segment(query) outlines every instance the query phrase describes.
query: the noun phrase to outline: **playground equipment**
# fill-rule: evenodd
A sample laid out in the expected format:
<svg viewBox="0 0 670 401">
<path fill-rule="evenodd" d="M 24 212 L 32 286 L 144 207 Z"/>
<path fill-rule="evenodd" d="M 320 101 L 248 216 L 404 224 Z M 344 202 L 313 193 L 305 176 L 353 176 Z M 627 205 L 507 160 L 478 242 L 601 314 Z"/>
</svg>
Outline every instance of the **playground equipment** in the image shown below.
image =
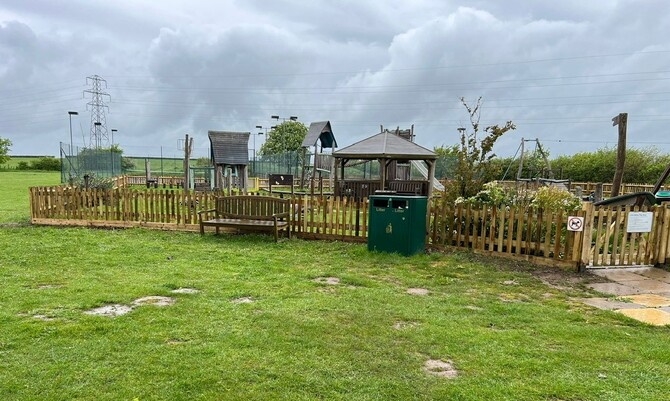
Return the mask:
<svg viewBox="0 0 670 401">
<path fill-rule="evenodd" d="M 323 153 L 323 149 L 334 149 L 338 147 L 329 121 L 312 122 L 302 143 L 302 158 L 303 162 L 300 183 L 300 187 L 303 188 L 307 177 L 312 181 L 318 177 L 319 181 L 322 177 L 322 174 L 327 174 L 332 181 L 331 173 L 333 166 L 333 160 L 332 155 Z M 314 154 L 309 156 L 308 149 L 314 147 Z"/>
</svg>

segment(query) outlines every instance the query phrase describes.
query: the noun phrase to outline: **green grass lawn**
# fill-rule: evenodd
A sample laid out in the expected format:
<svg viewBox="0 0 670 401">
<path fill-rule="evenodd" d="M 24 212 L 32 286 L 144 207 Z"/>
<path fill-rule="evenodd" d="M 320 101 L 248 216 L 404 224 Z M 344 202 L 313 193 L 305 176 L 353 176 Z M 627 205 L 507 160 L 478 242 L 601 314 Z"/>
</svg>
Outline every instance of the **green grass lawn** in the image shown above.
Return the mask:
<svg viewBox="0 0 670 401">
<path fill-rule="evenodd" d="M 7 223 L 28 223 L 30 218 L 29 187 L 36 186 L 60 185 L 60 172 L 17 171 L 0 171 L 0 224 Z"/>
<path fill-rule="evenodd" d="M 206 235 L 140 230 L 100 230 L 22 226 L 0 228 L 0 400 L 503 400 L 661 400 L 670 392 L 670 329 L 647 326 L 620 315 L 584 306 L 571 298 L 585 295 L 576 274 L 546 270 L 463 254 L 418 255 L 408 258 L 367 252 L 365 245 L 295 240 L 274 243 L 269 236 Z M 151 295 L 172 296 L 177 300 L 171 307 L 141 306 L 126 315 L 113 318 L 85 315 L 84 310 L 108 304 L 131 304 L 134 299 Z M 422 370 L 427 359 L 451 360 L 460 375 L 454 379 L 435 377 Z M 317 277 L 338 277 L 339 286 L 314 282 Z M 198 288 L 198 294 L 174 294 L 169 291 L 181 287 Z M 407 288 L 427 288 L 429 296 L 407 295 Z M 549 277 L 565 289 L 546 286 L 538 277 Z M 232 303 L 240 297 L 252 297 L 254 303 Z M 53 320 L 37 319 L 40 314 Z"/>
</svg>

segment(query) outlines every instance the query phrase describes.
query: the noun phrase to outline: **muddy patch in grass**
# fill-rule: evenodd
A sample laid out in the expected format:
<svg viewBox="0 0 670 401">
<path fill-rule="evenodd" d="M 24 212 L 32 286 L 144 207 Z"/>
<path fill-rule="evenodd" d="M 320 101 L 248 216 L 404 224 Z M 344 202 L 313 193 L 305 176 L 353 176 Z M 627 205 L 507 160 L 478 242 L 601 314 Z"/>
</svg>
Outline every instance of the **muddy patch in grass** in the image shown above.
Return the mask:
<svg viewBox="0 0 670 401">
<path fill-rule="evenodd" d="M 109 305 L 105 305 L 85 311 L 82 313 L 89 315 L 113 317 L 124 315 L 132 311 L 133 309 L 131 306 L 119 304 L 111 304 Z"/>
<path fill-rule="evenodd" d="M 336 277 L 318 277 L 313 279 L 313 281 L 320 284 L 335 285 L 339 285 L 340 283 L 340 279 Z"/>
<path fill-rule="evenodd" d="M 449 379 L 453 379 L 458 376 L 458 372 L 453 365 L 453 363 L 450 359 L 446 361 L 434 359 L 430 359 L 425 362 L 423 369 L 427 373 L 436 376 Z"/>
<path fill-rule="evenodd" d="M 135 306 L 140 306 L 149 305 L 161 307 L 173 305 L 176 301 L 173 297 L 157 296 L 145 296 L 147 297 L 138 298 L 131 303 Z"/>
<path fill-rule="evenodd" d="M 419 322 L 413 321 L 397 321 L 392 325 L 393 329 L 398 330 L 402 330 L 414 328 L 419 326 L 420 324 Z"/>
<path fill-rule="evenodd" d="M 200 292 L 200 290 L 193 288 L 179 288 L 171 291 L 169 292 L 176 294 L 195 294 Z"/>
<path fill-rule="evenodd" d="M 229 302 L 236 304 L 247 304 L 256 302 L 257 301 L 253 298 L 248 296 L 246 297 L 242 297 L 234 299 L 233 299 Z"/>
<path fill-rule="evenodd" d="M 407 294 L 421 296 L 425 296 L 430 294 L 430 292 L 428 289 L 422 288 L 408 288 L 406 291 Z"/>
<path fill-rule="evenodd" d="M 189 339 L 179 338 L 172 338 L 167 340 L 166 339 L 166 344 L 175 346 L 185 344 L 189 342 L 190 341 Z"/>
<path fill-rule="evenodd" d="M 35 319 L 45 321 L 50 321 L 57 320 L 53 317 L 52 317 L 42 314 L 38 314 L 31 316 Z"/>
</svg>

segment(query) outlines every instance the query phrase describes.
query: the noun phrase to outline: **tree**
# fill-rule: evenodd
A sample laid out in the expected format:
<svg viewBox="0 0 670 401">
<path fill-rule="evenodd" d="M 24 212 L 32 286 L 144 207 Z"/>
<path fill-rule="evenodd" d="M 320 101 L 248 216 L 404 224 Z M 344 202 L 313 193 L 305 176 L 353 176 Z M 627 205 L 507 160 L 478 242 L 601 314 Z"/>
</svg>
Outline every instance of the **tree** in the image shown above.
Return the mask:
<svg viewBox="0 0 670 401">
<path fill-rule="evenodd" d="M 468 113 L 472 130 L 460 129 L 460 143 L 457 154 L 457 162 L 455 176 L 448 190 L 451 199 L 459 196 L 470 197 L 478 193 L 483 187 L 489 175 L 488 172 L 491 161 L 495 156 L 492 152 L 493 147 L 498 138 L 507 132 L 516 128 L 512 121 L 507 121 L 504 126 L 494 125 L 485 127 L 483 131 L 486 135 L 480 140 L 480 118 L 482 98 L 479 98 L 473 108 L 461 97 L 461 102 Z"/>
<path fill-rule="evenodd" d="M 266 140 L 263 144 L 258 152 L 261 155 L 273 155 L 300 150 L 302 143 L 309 129 L 303 123 L 296 121 L 285 121 L 277 126 L 269 132 Z"/>
<path fill-rule="evenodd" d="M 6 163 L 9 159 L 8 153 L 12 143 L 9 139 L 0 138 L 0 164 L 2 164 Z"/>
</svg>

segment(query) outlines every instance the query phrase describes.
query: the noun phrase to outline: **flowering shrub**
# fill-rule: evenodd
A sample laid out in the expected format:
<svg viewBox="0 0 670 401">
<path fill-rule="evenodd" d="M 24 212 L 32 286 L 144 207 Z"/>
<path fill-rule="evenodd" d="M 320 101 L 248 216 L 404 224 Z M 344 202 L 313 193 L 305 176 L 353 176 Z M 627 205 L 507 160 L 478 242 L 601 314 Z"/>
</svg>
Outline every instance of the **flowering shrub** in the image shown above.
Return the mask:
<svg viewBox="0 0 670 401">
<path fill-rule="evenodd" d="M 546 210 L 556 211 L 561 210 L 568 211 L 572 211 L 581 209 L 582 204 L 581 200 L 573 195 L 569 191 L 553 186 L 539 188 L 536 192 L 534 198 L 531 203 L 531 206 Z"/>
<path fill-rule="evenodd" d="M 515 206 L 520 207 L 532 207 L 554 211 L 562 210 L 567 211 L 580 210 L 582 201 L 566 190 L 552 186 L 539 188 L 537 191 L 523 190 L 519 190 L 505 187 L 495 182 L 490 182 L 484 185 L 484 189 L 479 192 L 474 196 L 467 198 L 460 197 L 456 199 L 455 204 L 489 205 L 490 206 L 505 207 Z"/>
</svg>

